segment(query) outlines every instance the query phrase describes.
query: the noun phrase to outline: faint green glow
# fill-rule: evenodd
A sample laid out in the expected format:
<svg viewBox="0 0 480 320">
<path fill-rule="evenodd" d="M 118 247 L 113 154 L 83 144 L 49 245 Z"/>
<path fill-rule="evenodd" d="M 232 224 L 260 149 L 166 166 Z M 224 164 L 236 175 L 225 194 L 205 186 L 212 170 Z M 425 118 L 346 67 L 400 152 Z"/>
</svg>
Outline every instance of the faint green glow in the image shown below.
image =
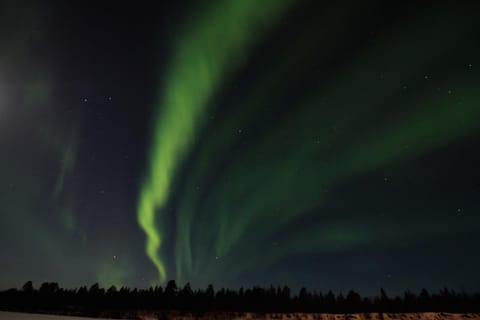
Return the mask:
<svg viewBox="0 0 480 320">
<path fill-rule="evenodd" d="M 214 1 L 197 16 L 192 21 L 185 29 L 174 46 L 172 59 L 159 100 L 158 112 L 154 121 L 154 129 L 149 160 L 149 168 L 140 195 L 138 209 L 138 222 L 147 235 L 146 252 L 158 269 L 160 282 L 166 281 L 166 271 L 159 252 L 162 242 L 161 216 L 157 217 L 158 211 L 162 209 L 168 200 L 173 177 L 178 166 L 187 153 L 197 131 L 204 121 L 205 111 L 208 107 L 209 101 L 226 79 L 242 64 L 252 45 L 258 38 L 287 8 L 291 0 L 244 0 L 240 1 Z M 180 255 L 177 259 L 183 259 Z"/>
<path fill-rule="evenodd" d="M 130 270 L 132 269 L 128 262 L 123 260 L 118 262 L 116 259 L 110 259 L 108 260 L 100 260 L 97 265 L 97 280 L 100 286 L 107 288 L 113 285 L 119 288 L 126 285 L 126 280 L 131 274 Z"/>
<path fill-rule="evenodd" d="M 72 136 L 64 148 L 62 152 L 61 165 L 59 174 L 57 178 L 53 192 L 53 197 L 57 199 L 63 190 L 66 176 L 72 172 L 75 166 L 76 162 L 78 143 L 76 135 L 77 130 L 74 130 L 75 134 L 72 134 Z"/>
</svg>

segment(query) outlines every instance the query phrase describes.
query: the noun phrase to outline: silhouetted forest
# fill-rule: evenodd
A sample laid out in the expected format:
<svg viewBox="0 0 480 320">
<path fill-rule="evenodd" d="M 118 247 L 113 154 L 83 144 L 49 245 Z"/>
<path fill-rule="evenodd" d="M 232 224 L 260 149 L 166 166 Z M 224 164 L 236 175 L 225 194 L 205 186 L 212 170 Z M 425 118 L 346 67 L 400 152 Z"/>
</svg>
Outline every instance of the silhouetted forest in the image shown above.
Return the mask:
<svg viewBox="0 0 480 320">
<path fill-rule="evenodd" d="M 205 289 L 193 290 L 188 282 L 183 288 L 178 288 L 176 282 L 172 280 L 164 287 L 159 286 L 141 290 L 124 287 L 118 289 L 114 286 L 107 289 L 101 288 L 97 283 L 91 286 L 74 289 L 62 289 L 57 283 L 45 282 L 36 290 L 30 280 L 20 289 L 11 289 L 0 292 L 0 309 L 5 310 L 28 312 L 49 312 L 71 314 L 94 315 L 102 314 L 121 315 L 134 310 L 157 311 L 179 310 L 183 311 L 200 312 L 220 311 L 229 312 L 313 312 L 317 313 L 399 312 L 425 312 L 429 311 L 446 312 L 480 312 L 480 294 L 469 294 L 452 290 L 446 288 L 436 293 L 430 293 L 424 289 L 417 294 L 407 290 L 400 296 L 390 296 L 381 288 L 378 297 L 371 298 L 363 297 L 354 291 L 336 294 L 331 291 L 325 293 L 308 291 L 304 288 L 293 294 L 288 286 L 266 288 L 256 287 L 236 290 L 222 289 L 215 291 L 211 285 Z"/>
</svg>

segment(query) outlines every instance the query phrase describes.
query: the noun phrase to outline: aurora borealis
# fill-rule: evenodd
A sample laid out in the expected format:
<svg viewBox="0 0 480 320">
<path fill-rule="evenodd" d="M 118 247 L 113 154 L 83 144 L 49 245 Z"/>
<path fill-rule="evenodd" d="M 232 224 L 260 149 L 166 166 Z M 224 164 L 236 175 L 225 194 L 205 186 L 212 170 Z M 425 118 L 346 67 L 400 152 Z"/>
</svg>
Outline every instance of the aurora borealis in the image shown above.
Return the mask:
<svg viewBox="0 0 480 320">
<path fill-rule="evenodd" d="M 382 286 L 389 290 L 450 287 L 468 290 L 480 289 L 478 245 L 480 198 L 480 61 L 480 23 L 477 18 L 480 5 L 467 1 L 384 3 L 373 1 L 335 3 L 285 0 L 197 1 L 192 0 L 144 5 L 49 6 L 27 1 L 3 1 L 0 6 L 0 139 L 0 223 L 1 263 L 0 287 L 16 286 L 32 278 L 33 282 L 56 281 L 71 287 L 91 283 L 145 287 L 172 279 L 197 286 L 287 285 L 314 289 L 357 290 L 369 294 Z"/>
<path fill-rule="evenodd" d="M 162 108 L 155 123 L 152 156 L 150 160 L 150 174 L 141 192 L 139 208 L 139 222 L 147 235 L 147 253 L 158 269 L 161 283 L 166 280 L 165 269 L 158 256 L 162 236 L 157 225 L 156 213 L 163 208 L 169 197 L 169 193 L 176 167 L 183 159 L 199 124 L 206 111 L 209 99 L 215 92 L 224 77 L 226 77 L 245 53 L 260 25 L 265 27 L 286 5 L 284 0 L 259 3 L 255 0 L 246 0 L 239 2 L 214 2 L 191 28 L 180 40 L 174 51 L 172 66 L 163 89 Z"/>
</svg>

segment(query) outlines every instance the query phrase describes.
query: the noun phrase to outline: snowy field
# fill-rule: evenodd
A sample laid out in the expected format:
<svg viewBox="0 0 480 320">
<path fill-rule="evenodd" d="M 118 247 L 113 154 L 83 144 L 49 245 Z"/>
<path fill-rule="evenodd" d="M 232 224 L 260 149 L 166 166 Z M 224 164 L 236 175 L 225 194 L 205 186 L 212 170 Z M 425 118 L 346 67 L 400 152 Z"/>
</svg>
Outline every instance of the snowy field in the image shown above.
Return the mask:
<svg viewBox="0 0 480 320">
<path fill-rule="evenodd" d="M 188 313 L 172 313 L 167 316 L 163 315 L 147 314 L 141 314 L 137 317 L 143 320 L 166 319 L 183 319 L 181 320 L 200 319 L 211 320 L 215 319 L 219 320 L 224 319 L 261 319 L 294 320 L 390 320 L 460 320 L 464 319 L 473 320 L 480 320 L 480 313 L 461 314 L 441 313 L 432 313 L 416 313 L 394 314 L 383 313 L 359 314 L 304 314 L 298 313 L 276 314 L 234 313 L 208 313 L 201 316 L 195 315 Z M 0 312 L 0 320 L 32 320 L 36 319 L 41 320 L 86 320 L 91 319 L 102 320 L 99 318 L 76 317 L 52 315 L 5 312 Z"/>
<path fill-rule="evenodd" d="M 0 320 L 85 320 L 92 319 L 101 320 L 98 318 L 77 317 L 67 316 L 48 315 L 42 314 L 17 313 L 15 312 L 4 312 L 0 311 Z"/>
</svg>

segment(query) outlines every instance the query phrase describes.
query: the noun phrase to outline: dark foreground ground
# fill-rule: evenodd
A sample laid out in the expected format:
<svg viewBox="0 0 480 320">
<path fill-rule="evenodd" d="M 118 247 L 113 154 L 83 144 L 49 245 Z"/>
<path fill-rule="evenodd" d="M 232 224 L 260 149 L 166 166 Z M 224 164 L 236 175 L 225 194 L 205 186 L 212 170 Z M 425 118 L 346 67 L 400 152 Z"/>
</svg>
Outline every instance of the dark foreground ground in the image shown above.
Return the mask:
<svg viewBox="0 0 480 320">
<path fill-rule="evenodd" d="M 464 319 L 475 320 L 480 319 L 480 313 L 438 313 L 434 312 L 418 313 L 367 313 L 345 314 L 331 314 L 311 313 L 307 314 L 299 313 L 267 313 L 263 314 L 253 313 L 233 313 L 221 312 L 198 314 L 174 312 L 166 313 L 144 313 L 141 312 L 128 318 L 129 319 L 153 320 L 160 319 L 181 319 L 185 320 L 196 319 L 214 320 L 215 319 L 267 319 L 290 320 L 298 319 L 299 320 L 312 320 L 316 319 L 323 320 L 415 320 L 419 319 L 434 320 L 457 320 Z M 0 320 L 64 320 L 109 319 L 107 318 L 93 318 L 42 314 L 5 312 L 0 312 Z"/>
</svg>

